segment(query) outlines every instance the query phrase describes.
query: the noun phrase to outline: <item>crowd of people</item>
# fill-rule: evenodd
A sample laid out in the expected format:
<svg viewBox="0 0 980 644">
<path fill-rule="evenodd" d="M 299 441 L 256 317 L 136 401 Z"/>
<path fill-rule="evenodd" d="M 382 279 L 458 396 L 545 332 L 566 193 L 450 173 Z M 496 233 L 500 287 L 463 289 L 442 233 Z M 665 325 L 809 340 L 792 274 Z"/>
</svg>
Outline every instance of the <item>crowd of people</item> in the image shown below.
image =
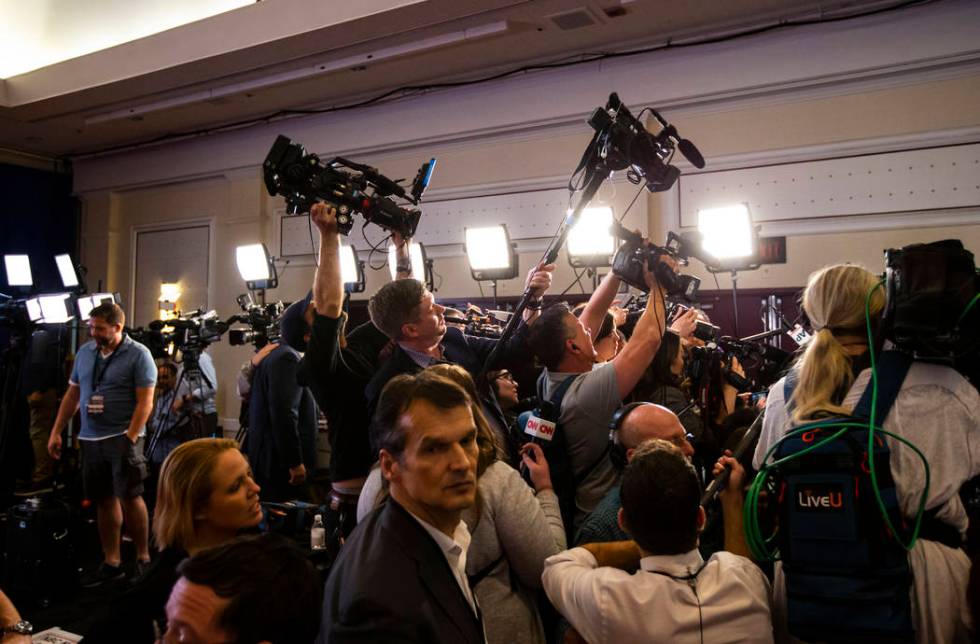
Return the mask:
<svg viewBox="0 0 980 644">
<path fill-rule="evenodd" d="M 582 308 L 544 304 L 554 266 L 539 264 L 528 273 L 529 307 L 505 347 L 446 323 L 443 306 L 411 274 L 406 239 L 393 235 L 398 254 L 398 278 L 379 289 L 369 300 L 370 323 L 347 329 L 336 210 L 322 203 L 310 210 L 321 241 L 312 291 L 282 314 L 281 340 L 258 351 L 242 368 L 237 391 L 249 401 L 245 443 L 211 436 L 217 378 L 206 352 L 199 357 L 202 379 L 178 385 L 180 369 L 171 362 L 155 363 L 147 349 L 123 334 L 124 316 L 117 304 L 104 304 L 90 312 L 90 342 L 80 348 L 47 444 L 54 460 L 63 453 L 62 434 L 69 419 L 80 410 L 84 490 L 95 505 L 104 561 L 83 583 L 92 587 L 125 577 L 119 545 L 123 524 L 136 549 L 133 586 L 98 614 L 84 641 L 168 642 L 486 642 L 494 644 L 561 642 L 781 642 L 808 639 L 788 625 L 787 566 L 754 559 L 743 522 L 746 487 L 780 437 L 812 420 L 850 413 L 870 382 L 866 315 L 880 316 L 884 303 L 875 275 L 856 265 L 837 265 L 813 273 L 802 302 L 815 334 L 784 377 L 769 388 L 762 431 L 752 459 L 734 459 L 730 448 L 759 412 L 728 380 L 719 379 L 707 405 L 692 405 L 684 370 L 701 312 L 692 308 L 668 320 L 663 289 L 647 270 L 648 304 L 632 326 L 613 305 L 621 280 L 610 272 Z M 980 472 L 980 401 L 975 386 L 949 367 L 914 363 L 881 426 L 921 450 L 933 473 L 923 508 L 944 532 L 924 532 L 908 553 L 909 575 L 889 592 L 910 597 L 909 616 L 917 642 L 966 642 L 974 631 L 967 593 L 971 567 L 964 545 L 969 520 L 958 490 Z M 333 558 L 325 581 L 302 548 L 269 531 L 261 502 L 305 498 L 316 464 L 317 417 L 325 415 L 331 448 L 326 518 Z M 925 481 L 920 461 L 890 438 L 896 498 L 905 520 L 914 520 Z M 520 396 L 554 404 L 560 442 L 529 441 L 518 417 Z M 524 372 L 532 360 L 542 368 L 535 392 L 520 392 L 512 373 Z M 700 504 L 707 481 L 726 470 L 730 476 L 716 500 Z M 0 594 L 0 617 L 17 614 Z M 839 589 L 838 605 L 849 602 L 848 590 Z M 745 375 L 734 358 L 726 369 Z M 148 427 L 153 450 L 143 448 Z"/>
</svg>

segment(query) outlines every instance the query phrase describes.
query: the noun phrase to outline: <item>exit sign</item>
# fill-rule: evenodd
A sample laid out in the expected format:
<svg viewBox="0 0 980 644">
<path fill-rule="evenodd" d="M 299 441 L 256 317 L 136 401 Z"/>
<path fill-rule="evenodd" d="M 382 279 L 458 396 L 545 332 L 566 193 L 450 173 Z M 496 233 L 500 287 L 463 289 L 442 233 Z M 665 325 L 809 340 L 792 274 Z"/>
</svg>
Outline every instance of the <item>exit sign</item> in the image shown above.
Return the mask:
<svg viewBox="0 0 980 644">
<path fill-rule="evenodd" d="M 761 264 L 782 264 L 786 263 L 786 239 L 784 235 L 777 237 L 760 237 L 757 244 L 758 254 L 758 259 Z"/>
</svg>

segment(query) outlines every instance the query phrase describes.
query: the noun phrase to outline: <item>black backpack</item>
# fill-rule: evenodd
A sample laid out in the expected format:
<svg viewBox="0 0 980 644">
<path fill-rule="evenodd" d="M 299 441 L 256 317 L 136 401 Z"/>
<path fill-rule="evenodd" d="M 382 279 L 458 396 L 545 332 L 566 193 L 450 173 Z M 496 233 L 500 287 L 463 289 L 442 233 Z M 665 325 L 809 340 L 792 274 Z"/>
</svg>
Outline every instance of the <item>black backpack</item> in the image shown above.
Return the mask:
<svg viewBox="0 0 980 644">
<path fill-rule="evenodd" d="M 872 437 L 868 428 L 874 390 L 874 381 L 866 388 L 851 415 L 817 420 L 794 428 L 772 446 L 746 500 L 746 530 L 749 544 L 758 559 L 771 559 L 775 555 L 768 547 L 775 544 L 785 572 L 788 628 L 793 636 L 810 640 L 842 642 L 914 642 L 910 596 L 911 573 L 905 548 L 892 529 L 907 535 L 915 522 L 902 515 L 890 466 L 890 450 L 881 426 L 896 398 L 913 359 L 895 350 L 882 353 L 877 371 L 876 427 Z M 769 512 L 778 517 L 778 529 L 770 539 L 764 538 L 759 527 L 758 494 L 769 478 L 775 483 L 775 496 L 768 499 Z M 960 538 L 954 529 L 935 520 L 936 510 L 921 515 L 918 536 L 953 544 Z M 796 385 L 795 372 L 789 373 L 783 390 L 788 405 Z M 877 483 L 877 495 L 871 476 L 868 453 L 869 439 L 873 441 L 873 460 Z"/>
</svg>

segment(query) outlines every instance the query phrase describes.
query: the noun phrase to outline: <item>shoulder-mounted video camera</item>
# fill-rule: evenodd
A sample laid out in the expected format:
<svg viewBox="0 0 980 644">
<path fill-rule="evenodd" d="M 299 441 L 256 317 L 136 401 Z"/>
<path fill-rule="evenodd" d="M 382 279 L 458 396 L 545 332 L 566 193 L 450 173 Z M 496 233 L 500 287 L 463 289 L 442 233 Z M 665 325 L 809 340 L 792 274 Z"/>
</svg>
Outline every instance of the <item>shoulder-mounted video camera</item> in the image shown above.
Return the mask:
<svg viewBox="0 0 980 644">
<path fill-rule="evenodd" d="M 649 192 L 658 192 L 668 190 L 680 175 L 680 170 L 669 163 L 676 147 L 696 168 L 703 168 L 705 164 L 703 157 L 691 141 L 680 138 L 675 127 L 671 125 L 654 109 L 647 108 L 660 124 L 661 128 L 657 134 L 651 134 L 621 101 L 616 93 L 611 93 L 605 108 L 596 108 L 588 124 L 597 131 L 594 140 L 596 152 L 608 170 L 613 171 L 627 169 L 627 177 L 635 184 L 645 179 Z"/>
<path fill-rule="evenodd" d="M 644 292 L 649 290 L 644 279 L 644 266 L 653 273 L 661 287 L 665 289 L 668 296 L 694 301 L 701 281 L 693 276 L 678 273 L 660 259 L 664 257 L 671 257 L 680 265 L 687 265 L 689 253 L 684 239 L 671 231 L 668 235 L 667 244 L 662 247 L 644 241 L 642 236 L 614 222 L 614 234 L 624 240 L 613 258 L 612 271 L 626 283 Z"/>
<path fill-rule="evenodd" d="M 980 283 L 973 256 L 959 240 L 944 240 L 926 244 L 915 244 L 885 251 L 886 275 L 886 305 L 883 321 L 883 335 L 901 348 L 914 353 L 917 359 L 941 362 L 953 365 L 976 384 L 980 375 L 978 354 L 980 347 L 980 304 L 977 300 Z"/>
<path fill-rule="evenodd" d="M 284 195 L 289 214 L 300 214 L 308 211 L 320 199 L 336 206 L 338 227 L 342 234 L 347 235 L 353 226 L 353 214 L 361 214 L 366 221 L 406 237 L 414 235 L 421 216 L 421 210 L 396 203 L 394 196 L 417 206 L 430 181 L 435 165 L 435 158 L 422 165 L 409 189 L 383 175 L 376 168 L 337 157 L 324 164 L 316 154 L 309 153 L 299 144 L 280 134 L 263 162 L 264 181 L 270 196 Z"/>
</svg>

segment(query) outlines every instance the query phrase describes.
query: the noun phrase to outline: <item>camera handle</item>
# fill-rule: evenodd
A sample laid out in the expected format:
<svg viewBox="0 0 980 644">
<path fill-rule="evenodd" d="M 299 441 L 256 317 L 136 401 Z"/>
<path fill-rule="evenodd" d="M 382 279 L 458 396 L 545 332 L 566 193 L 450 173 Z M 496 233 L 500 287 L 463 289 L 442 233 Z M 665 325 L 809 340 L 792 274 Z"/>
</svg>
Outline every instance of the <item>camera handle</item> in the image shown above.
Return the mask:
<svg viewBox="0 0 980 644">
<path fill-rule="evenodd" d="M 761 431 L 762 422 L 764 417 L 764 412 L 760 412 L 736 447 L 732 456 L 739 461 L 747 451 L 754 443 Z M 700 506 L 706 506 L 712 502 L 720 491 L 722 486 L 727 482 L 731 474 L 731 468 L 726 466 L 711 482 L 701 497 Z"/>
<path fill-rule="evenodd" d="M 595 166 L 587 183 L 583 189 L 578 202 L 572 212 L 566 217 L 545 253 L 542 261 L 547 264 L 555 262 L 571 228 L 575 225 L 584 210 L 594 197 L 609 174 L 604 163 L 599 163 Z M 485 361 L 477 378 L 478 387 L 486 381 L 486 374 L 496 360 L 506 343 L 513 334 L 517 326 L 522 320 L 522 315 L 526 308 L 531 296 L 530 288 L 526 288 L 520 300 L 503 330 L 497 343 Z"/>
</svg>

